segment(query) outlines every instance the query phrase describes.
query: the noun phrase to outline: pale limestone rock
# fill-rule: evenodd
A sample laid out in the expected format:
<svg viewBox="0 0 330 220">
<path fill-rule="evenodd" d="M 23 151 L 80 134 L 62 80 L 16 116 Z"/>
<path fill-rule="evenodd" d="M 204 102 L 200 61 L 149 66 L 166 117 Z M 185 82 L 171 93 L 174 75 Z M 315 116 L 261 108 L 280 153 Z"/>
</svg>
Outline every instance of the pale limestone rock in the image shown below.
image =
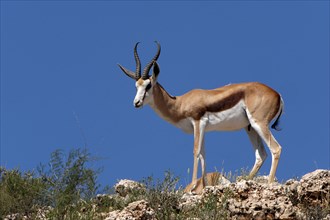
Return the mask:
<svg viewBox="0 0 330 220">
<path fill-rule="evenodd" d="M 120 196 L 124 197 L 130 193 L 135 190 L 143 190 L 146 188 L 143 185 L 135 181 L 124 179 L 125 180 L 120 180 L 115 186 L 115 190 Z"/>
<path fill-rule="evenodd" d="M 156 220 L 155 213 L 154 211 L 145 200 L 140 200 L 131 203 L 121 211 L 117 210 L 109 213 L 107 218 L 104 220 L 152 220 Z"/>
<path fill-rule="evenodd" d="M 200 201 L 202 196 L 200 195 L 187 193 L 183 195 L 180 201 L 178 208 L 183 211 L 188 211 L 193 209 Z"/>
<path fill-rule="evenodd" d="M 320 169 L 313 172 L 309 173 L 305 175 L 301 178 L 300 183 L 297 187 L 297 192 L 299 196 L 299 200 L 301 200 L 301 202 L 314 203 L 318 201 L 328 199 L 330 191 L 330 171 L 328 170 L 320 170 Z"/>
<path fill-rule="evenodd" d="M 227 196 L 228 209 L 232 219 L 295 219 L 295 211 L 290 200 L 287 196 L 286 190 L 284 186 L 278 183 L 270 184 L 261 183 L 249 180 L 240 180 L 239 182 L 230 184 L 228 187 L 220 186 L 209 187 L 204 189 L 202 196 L 206 197 L 212 194 L 216 194 L 220 200 L 222 198 Z"/>
</svg>

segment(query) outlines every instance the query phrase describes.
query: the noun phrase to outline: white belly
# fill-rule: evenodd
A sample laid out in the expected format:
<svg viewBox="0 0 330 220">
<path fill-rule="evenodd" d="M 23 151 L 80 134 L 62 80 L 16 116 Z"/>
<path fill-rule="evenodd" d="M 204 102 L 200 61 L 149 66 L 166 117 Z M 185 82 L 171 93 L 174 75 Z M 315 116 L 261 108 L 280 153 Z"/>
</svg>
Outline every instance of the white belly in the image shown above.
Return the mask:
<svg viewBox="0 0 330 220">
<path fill-rule="evenodd" d="M 194 131 L 193 123 L 193 119 L 191 118 L 188 118 L 184 119 L 175 124 L 175 126 L 183 130 L 184 132 L 189 133 L 193 133 Z"/>
<path fill-rule="evenodd" d="M 200 120 L 204 121 L 206 125 L 205 131 L 213 131 L 218 130 L 227 131 L 238 130 L 246 127 L 250 124 L 247 117 L 245 110 L 245 105 L 243 101 L 241 101 L 232 108 L 221 112 L 206 112 Z M 174 125 L 188 133 L 193 133 L 193 123 L 194 123 L 192 118 L 188 118 L 182 120 Z"/>
<path fill-rule="evenodd" d="M 247 118 L 245 110 L 245 105 L 243 101 L 240 101 L 239 103 L 232 108 L 229 109 L 221 112 L 216 113 L 214 112 L 207 112 L 202 118 L 207 121 L 206 126 L 206 131 L 219 130 L 225 130 L 229 131 L 234 130 L 238 130 L 248 126 L 249 124 L 248 118 Z"/>
</svg>

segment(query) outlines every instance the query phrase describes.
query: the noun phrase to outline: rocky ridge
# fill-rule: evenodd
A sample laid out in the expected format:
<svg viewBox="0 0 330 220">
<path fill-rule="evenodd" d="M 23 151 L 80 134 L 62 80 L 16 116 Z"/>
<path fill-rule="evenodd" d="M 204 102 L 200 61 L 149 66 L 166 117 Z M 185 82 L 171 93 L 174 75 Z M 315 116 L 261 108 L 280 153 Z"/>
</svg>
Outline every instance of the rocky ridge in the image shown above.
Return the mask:
<svg viewBox="0 0 330 220">
<path fill-rule="evenodd" d="M 130 180 L 120 180 L 114 187 L 116 193 L 111 195 L 98 195 L 92 202 L 95 212 L 91 219 L 122 220 L 152 220 L 175 219 L 203 220 L 206 219 L 221 219 L 244 220 L 250 219 L 261 220 L 265 219 L 308 220 L 330 220 L 330 170 L 316 170 L 305 175 L 299 180 L 295 179 L 291 179 L 282 184 L 278 183 L 268 184 L 264 177 L 259 177 L 253 180 L 246 180 L 242 179 L 232 183 L 225 181 L 222 176 L 217 183 L 212 186 L 207 186 L 203 191 L 201 195 L 185 194 L 181 191 L 172 190 L 159 192 L 153 192 L 146 186 L 138 182 Z M 7 216 L 3 219 L 9 220 L 21 219 L 14 215 Z M 45 216 L 46 211 L 42 211 L 37 219 L 47 219 Z M 156 201 L 153 197 L 157 197 Z M 83 209 L 81 213 L 83 217 Z"/>
<path fill-rule="evenodd" d="M 218 211 L 225 213 L 218 218 L 221 219 L 236 219 L 234 220 L 253 219 L 319 219 L 330 220 L 330 170 L 317 170 L 304 176 L 299 180 L 290 179 L 283 184 L 278 183 L 268 184 L 260 178 L 255 180 L 241 180 L 237 182 L 228 184 L 229 183 L 206 187 L 201 195 L 184 194 L 181 198 L 178 205 L 178 212 L 188 212 L 200 204 L 206 203 L 211 198 L 215 199 L 217 205 L 222 207 Z M 122 210 L 116 210 L 108 213 L 106 220 L 129 219 L 148 219 L 153 220 L 157 219 L 156 211 L 152 209 L 149 203 L 144 200 L 139 200 L 131 203 Z M 133 181 L 127 180 L 121 180 L 115 187 L 120 196 L 127 196 L 135 186 L 143 190 L 143 186 Z M 195 219 L 203 219 L 201 218 L 192 218 Z"/>
</svg>

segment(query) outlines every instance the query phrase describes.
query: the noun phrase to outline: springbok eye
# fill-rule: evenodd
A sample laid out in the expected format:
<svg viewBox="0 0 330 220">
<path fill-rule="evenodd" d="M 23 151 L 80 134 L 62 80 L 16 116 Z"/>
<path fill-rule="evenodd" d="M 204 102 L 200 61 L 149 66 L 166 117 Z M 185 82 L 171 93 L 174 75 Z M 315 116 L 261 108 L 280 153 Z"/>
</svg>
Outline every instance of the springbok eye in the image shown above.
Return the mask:
<svg viewBox="0 0 330 220">
<path fill-rule="evenodd" d="M 151 87 L 151 83 L 149 83 L 146 87 L 146 91 L 148 91 Z"/>
</svg>

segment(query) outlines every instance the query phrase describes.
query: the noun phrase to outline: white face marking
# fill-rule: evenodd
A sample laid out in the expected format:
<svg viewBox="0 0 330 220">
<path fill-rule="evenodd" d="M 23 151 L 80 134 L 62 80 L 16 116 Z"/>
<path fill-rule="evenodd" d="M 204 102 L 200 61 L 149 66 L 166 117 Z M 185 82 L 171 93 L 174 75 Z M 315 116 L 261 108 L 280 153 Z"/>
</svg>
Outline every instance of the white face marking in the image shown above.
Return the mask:
<svg viewBox="0 0 330 220">
<path fill-rule="evenodd" d="M 139 79 L 135 84 L 137 91 L 136 95 L 134 99 L 134 103 L 133 103 L 136 108 L 142 107 L 144 104 L 148 104 L 150 100 L 152 90 L 151 87 L 152 87 L 150 79 L 146 79 L 146 80 Z"/>
</svg>

